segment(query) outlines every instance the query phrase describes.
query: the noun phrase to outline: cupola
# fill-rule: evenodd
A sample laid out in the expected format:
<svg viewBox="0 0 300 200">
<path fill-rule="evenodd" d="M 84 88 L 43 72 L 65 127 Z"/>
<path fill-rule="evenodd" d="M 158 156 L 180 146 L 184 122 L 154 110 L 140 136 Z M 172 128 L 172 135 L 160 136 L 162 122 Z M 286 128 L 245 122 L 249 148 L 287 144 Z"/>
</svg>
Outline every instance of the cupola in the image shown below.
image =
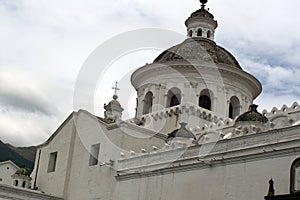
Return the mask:
<svg viewBox="0 0 300 200">
<path fill-rule="evenodd" d="M 110 104 L 106 105 L 106 104 L 104 105 L 105 113 L 104 111 L 105 119 L 111 122 L 116 122 L 116 121 L 121 119 L 122 117 L 122 113 L 124 109 L 121 106 L 118 100 L 117 92 L 119 89 L 117 85 L 119 84 L 117 82 L 115 86 L 115 87 L 111 88 L 115 90 L 115 94 L 113 96 L 113 100 L 108 103 Z"/>
<path fill-rule="evenodd" d="M 181 123 L 180 124 L 180 128 L 175 130 L 168 134 L 168 137 L 166 141 L 168 144 L 172 146 L 172 148 L 184 148 L 190 146 L 196 139 L 195 135 L 186 127 L 187 125 L 188 124 L 183 122 Z"/>
<path fill-rule="evenodd" d="M 11 176 L 13 180 L 13 185 L 17 187 L 30 188 L 31 180 L 32 180 L 30 176 L 29 175 L 28 170 L 24 167 L 25 168 L 20 168 L 16 173 Z"/>
<path fill-rule="evenodd" d="M 190 38 L 198 37 L 205 38 L 212 40 L 214 40 L 215 30 L 217 28 L 218 24 L 216 20 L 214 20 L 214 16 L 205 8 L 207 1 L 208 0 L 199 0 L 202 4 L 200 9 L 191 14 L 191 16 L 186 20 L 185 24 L 187 27 L 187 36 Z"/>
<path fill-rule="evenodd" d="M 180 122 L 180 128 L 175 130 L 172 132 L 168 134 L 168 139 L 175 138 L 181 138 L 192 139 L 196 139 L 193 133 L 187 129 L 187 123 L 182 122 L 181 124 Z"/>
<path fill-rule="evenodd" d="M 238 117 L 236 121 L 237 122 L 250 122 L 248 121 L 256 122 L 267 123 L 268 121 L 268 119 L 263 115 L 257 111 L 257 108 L 258 106 L 254 104 L 252 104 L 251 106 L 250 104 L 249 110 L 250 111 L 246 112 Z"/>
</svg>

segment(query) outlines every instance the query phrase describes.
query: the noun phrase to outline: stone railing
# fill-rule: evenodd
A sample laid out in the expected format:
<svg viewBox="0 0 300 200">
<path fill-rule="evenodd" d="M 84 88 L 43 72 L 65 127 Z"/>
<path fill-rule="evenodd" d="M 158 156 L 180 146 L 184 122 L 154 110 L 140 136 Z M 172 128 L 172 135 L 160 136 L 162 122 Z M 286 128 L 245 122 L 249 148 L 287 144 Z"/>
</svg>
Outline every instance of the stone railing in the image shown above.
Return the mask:
<svg viewBox="0 0 300 200">
<path fill-rule="evenodd" d="M 300 107 L 298 103 L 296 102 L 295 101 L 292 105 L 292 106 L 289 107 L 285 105 L 283 105 L 281 109 L 276 108 L 278 107 L 273 107 L 273 108 L 269 113 L 266 109 L 264 110 L 263 110 L 262 114 L 268 118 L 271 118 L 275 116 L 275 115 L 284 114 L 291 114 L 296 112 L 300 112 Z"/>
<path fill-rule="evenodd" d="M 204 167 L 209 167 L 220 164 L 220 165 L 229 164 L 233 162 L 245 162 L 240 158 L 244 157 L 250 160 L 264 159 L 267 154 L 271 157 L 274 156 L 282 156 L 285 154 L 290 155 L 292 151 L 296 153 L 300 151 L 299 143 L 300 139 L 299 131 L 299 126 L 295 127 L 290 127 L 279 130 L 270 130 L 259 134 L 247 135 L 243 137 L 239 137 L 228 140 L 221 140 L 217 142 L 201 144 L 184 148 L 170 148 L 165 151 L 150 152 L 129 157 L 124 158 L 118 161 L 117 170 L 121 176 L 126 174 L 137 173 L 168 168 L 173 166 L 182 167 L 193 164 L 200 165 L 204 164 Z"/>
<path fill-rule="evenodd" d="M 295 102 L 289 107 L 285 105 L 280 109 L 275 107 L 269 112 L 265 110 L 261 113 L 269 119 L 269 122 L 265 124 L 248 123 L 236 125 L 236 119 L 223 118 L 219 117 L 214 113 L 210 111 L 191 104 L 186 104 L 177 106 L 143 116 L 144 119 L 148 117 L 158 120 L 163 118 L 167 118 L 172 116 L 186 113 L 207 121 L 201 127 L 199 126 L 190 129 L 196 137 L 196 141 L 191 146 L 201 144 L 231 139 L 249 135 L 258 134 L 269 131 L 291 127 L 300 125 L 300 108 L 299 104 Z M 131 158 L 132 157 L 140 156 L 144 154 L 150 154 L 167 151 L 174 150 L 182 147 L 180 142 L 174 147 L 166 144 L 165 148 L 158 150 L 155 146 L 152 152 L 146 152 L 142 150 L 140 153 L 132 152 Z"/>
</svg>

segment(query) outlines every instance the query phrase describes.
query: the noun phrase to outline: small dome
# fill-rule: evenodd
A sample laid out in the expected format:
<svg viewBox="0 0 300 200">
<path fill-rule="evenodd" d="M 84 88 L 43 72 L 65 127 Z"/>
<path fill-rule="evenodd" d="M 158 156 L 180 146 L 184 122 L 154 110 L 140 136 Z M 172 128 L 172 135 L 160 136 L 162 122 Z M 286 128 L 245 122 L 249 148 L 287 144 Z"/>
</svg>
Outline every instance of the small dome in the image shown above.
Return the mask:
<svg viewBox="0 0 300 200">
<path fill-rule="evenodd" d="M 103 106 L 106 108 L 117 107 L 121 107 L 120 103 L 118 102 L 120 101 L 118 101 L 114 99 L 112 100 L 108 103 L 108 105 Z"/>
<path fill-rule="evenodd" d="M 18 169 L 16 173 L 14 174 L 27 176 L 29 175 L 28 171 L 25 167 L 23 168 Z"/>
<path fill-rule="evenodd" d="M 254 121 L 258 122 L 267 123 L 268 121 L 268 119 L 260 113 L 257 111 L 257 107 L 259 106 L 256 105 L 251 105 L 248 112 L 245 113 L 241 115 L 237 118 L 236 122 L 245 121 L 243 122 L 248 121 Z"/>
<path fill-rule="evenodd" d="M 187 123 L 180 123 L 180 128 L 175 130 L 169 134 L 168 135 L 168 139 L 175 138 L 182 138 L 195 139 L 195 137 L 193 133 L 186 128 Z"/>
<path fill-rule="evenodd" d="M 215 63 L 221 63 L 225 64 L 230 65 L 237 68 L 242 69 L 237 61 L 233 55 L 223 48 L 217 45 L 214 41 L 204 38 L 196 37 L 198 38 L 191 38 L 187 39 L 183 42 L 165 51 L 158 56 L 154 61 L 154 63 L 161 63 L 169 61 L 187 60 L 188 61 L 194 60 L 206 62 L 211 61 Z"/>
<path fill-rule="evenodd" d="M 201 16 L 202 17 L 208 17 L 212 19 L 214 19 L 214 16 L 207 10 L 202 8 L 198 10 L 191 14 L 190 18 Z"/>
<path fill-rule="evenodd" d="M 198 10 L 192 13 L 188 19 L 187 19 L 185 23 L 188 28 L 190 24 L 197 21 L 200 22 L 206 22 L 213 26 L 215 30 L 218 26 L 218 24 L 216 20 L 214 20 L 214 16 L 206 9 L 205 8 L 205 3 L 204 5 L 202 1 L 202 4 L 201 9 Z"/>
</svg>

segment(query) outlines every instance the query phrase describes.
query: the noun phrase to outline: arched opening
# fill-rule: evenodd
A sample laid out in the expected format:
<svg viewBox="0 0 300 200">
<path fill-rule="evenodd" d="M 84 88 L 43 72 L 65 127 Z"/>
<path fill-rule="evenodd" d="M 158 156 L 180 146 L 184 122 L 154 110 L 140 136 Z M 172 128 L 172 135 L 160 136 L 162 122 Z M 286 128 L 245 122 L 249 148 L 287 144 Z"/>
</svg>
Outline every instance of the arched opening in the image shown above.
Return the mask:
<svg viewBox="0 0 300 200">
<path fill-rule="evenodd" d="M 25 188 L 26 184 L 26 181 L 23 181 L 22 183 L 22 187 Z"/>
<path fill-rule="evenodd" d="M 189 37 L 192 37 L 193 35 L 193 31 L 191 29 L 189 32 Z"/>
<path fill-rule="evenodd" d="M 181 91 L 177 88 L 173 88 L 169 90 L 167 96 L 167 102 L 166 107 L 171 107 L 176 106 L 181 104 Z"/>
<path fill-rule="evenodd" d="M 290 171 L 290 192 L 293 193 L 299 193 L 300 191 L 300 158 L 298 158 L 292 163 Z"/>
<path fill-rule="evenodd" d="M 14 186 L 18 186 L 18 180 L 15 180 L 14 182 Z"/>
<path fill-rule="evenodd" d="M 148 92 L 145 96 L 144 100 L 142 101 L 144 101 L 143 110 L 143 114 L 147 114 L 152 112 L 153 98 L 153 94 L 152 92 Z"/>
<path fill-rule="evenodd" d="M 207 38 L 211 38 L 211 31 L 207 31 Z"/>
<path fill-rule="evenodd" d="M 197 36 L 200 37 L 202 37 L 202 29 L 200 27 L 197 32 Z"/>
<path fill-rule="evenodd" d="M 228 117 L 232 119 L 233 119 L 238 116 L 240 115 L 240 103 L 239 99 L 235 96 L 233 97 L 231 97 L 229 104 L 229 112 Z"/>
<path fill-rule="evenodd" d="M 212 100 L 211 100 L 213 97 L 213 93 L 207 89 L 203 90 L 202 90 L 200 94 L 199 101 L 199 106 L 208 110 L 212 110 Z"/>
</svg>

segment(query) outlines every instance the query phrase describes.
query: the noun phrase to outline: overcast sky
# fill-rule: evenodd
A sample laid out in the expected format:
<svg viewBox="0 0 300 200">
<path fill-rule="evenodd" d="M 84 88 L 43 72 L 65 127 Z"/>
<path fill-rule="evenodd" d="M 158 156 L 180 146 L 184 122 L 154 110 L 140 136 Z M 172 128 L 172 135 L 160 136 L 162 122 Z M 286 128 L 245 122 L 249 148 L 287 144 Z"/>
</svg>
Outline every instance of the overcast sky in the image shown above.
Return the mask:
<svg viewBox="0 0 300 200">
<path fill-rule="evenodd" d="M 186 34 L 184 22 L 191 13 L 200 8 L 200 3 L 196 0 L 115 0 L 111 1 L 97 0 L 0 0 L 0 140 L 16 145 L 36 145 L 45 141 L 58 127 L 73 110 L 73 92 L 77 75 L 83 63 L 95 48 L 115 35 L 128 31 L 143 28 L 163 28 Z M 300 14 L 299 10 L 300 1 L 294 0 L 210 0 L 207 5 L 218 21 L 219 25 L 216 34 L 216 42 L 233 53 L 245 71 L 249 72 L 255 76 L 263 83 L 263 94 L 254 102 L 260 105 L 260 110 L 266 109 L 271 110 L 274 105 L 280 108 L 284 104 L 290 105 L 294 102 L 300 100 Z M 127 75 L 147 62 L 151 63 L 160 50 L 143 50 L 121 58 L 113 64 L 116 68 L 122 67 L 122 73 Z M 98 115 L 103 115 L 103 103 L 108 102 L 113 94 L 111 87 L 120 77 L 112 72 L 107 83 L 99 86 L 105 90 L 105 94 L 97 94 L 95 98 L 96 106 L 93 112 Z M 131 117 L 135 107 L 120 97 L 122 106 L 126 109 Z"/>
</svg>

